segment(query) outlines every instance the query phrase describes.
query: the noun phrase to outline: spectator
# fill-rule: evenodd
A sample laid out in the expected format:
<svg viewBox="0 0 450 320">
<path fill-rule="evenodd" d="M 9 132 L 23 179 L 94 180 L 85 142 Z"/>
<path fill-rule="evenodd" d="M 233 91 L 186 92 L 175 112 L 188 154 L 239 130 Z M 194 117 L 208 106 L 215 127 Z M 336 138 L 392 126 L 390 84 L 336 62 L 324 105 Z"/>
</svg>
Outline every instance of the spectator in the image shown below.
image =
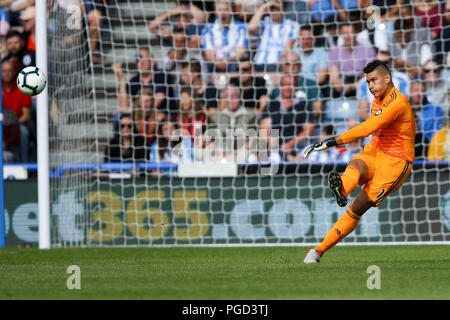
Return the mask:
<svg viewBox="0 0 450 320">
<path fill-rule="evenodd" d="M 439 0 L 425 0 L 427 1 L 419 0 L 413 0 L 414 6 L 414 15 L 417 17 L 421 17 L 421 26 L 426 28 L 430 28 L 432 38 L 436 39 L 440 37 L 443 25 L 443 21 L 445 10 L 445 8 L 440 6 Z"/>
<path fill-rule="evenodd" d="M 2 60 L 11 60 L 15 65 L 17 70 L 21 70 L 26 67 L 36 65 L 36 59 L 35 50 L 27 49 L 25 46 L 25 42 L 22 34 L 15 30 L 11 30 L 6 36 L 6 48 L 9 54 Z M 30 134 L 34 141 L 36 140 L 34 127 L 36 127 L 36 112 L 37 102 L 36 97 L 32 97 L 32 101 L 31 114 L 32 119 L 29 126 L 31 131 Z"/>
<path fill-rule="evenodd" d="M 291 52 L 281 59 L 282 73 L 285 75 L 293 75 L 296 84 L 295 89 L 295 95 L 296 99 L 305 101 L 308 109 L 311 110 L 313 115 L 316 120 L 319 120 L 323 111 L 323 100 L 324 98 L 319 86 L 312 80 L 302 77 L 300 72 L 302 65 L 298 55 L 294 52 Z M 271 95 L 271 99 L 275 99 L 280 95 L 280 88 L 274 88 Z"/>
<path fill-rule="evenodd" d="M 196 5 L 187 1 L 185 1 L 179 5 L 174 6 L 173 8 L 157 17 L 149 23 L 149 29 L 154 33 L 166 40 L 175 40 L 171 37 L 175 33 L 180 32 L 184 33 L 187 38 L 188 48 L 197 48 L 200 46 L 201 38 L 201 32 L 203 28 L 203 25 L 206 21 L 207 15 Z M 171 26 L 165 28 L 161 26 L 166 20 L 170 20 Z"/>
<path fill-rule="evenodd" d="M 328 62 L 329 66 L 330 82 L 333 91 L 331 96 L 336 97 L 340 96 L 353 97 L 356 95 L 357 82 L 363 75 L 362 71 L 365 65 L 371 61 L 372 61 L 375 56 L 375 50 L 371 47 L 364 46 L 356 42 L 353 24 L 344 23 L 339 27 L 340 34 L 343 38 L 343 45 L 330 50 Z"/>
<path fill-rule="evenodd" d="M 136 128 L 143 138 L 147 138 L 149 145 L 153 142 L 156 137 L 156 124 L 167 116 L 165 113 L 157 109 L 156 105 L 154 92 L 151 86 L 142 86 L 137 92 L 132 101 L 131 107 L 125 81 L 125 77 L 120 62 L 112 65 L 113 72 L 117 75 L 119 82 L 119 90 L 118 94 L 119 106 L 113 113 L 113 130 L 115 138 L 119 133 L 119 125 L 121 114 L 131 114 L 135 123 Z"/>
<path fill-rule="evenodd" d="M 171 38 L 172 40 L 172 47 L 162 59 L 157 62 L 157 68 L 166 72 L 170 72 L 176 70 L 178 65 L 184 62 L 192 60 L 188 54 L 186 43 L 186 37 L 184 33 L 179 31 L 172 32 Z"/>
<path fill-rule="evenodd" d="M 447 95 L 447 87 L 446 80 L 441 77 L 441 66 L 434 60 L 428 60 L 424 65 L 422 71 L 425 88 L 426 95 L 428 100 L 433 103 L 440 106 L 445 114 L 448 114 L 449 110 L 449 101 Z"/>
<path fill-rule="evenodd" d="M 223 151 L 228 161 L 233 161 L 243 162 L 247 161 L 249 144 L 248 137 L 248 130 L 257 130 L 257 121 L 256 110 L 253 108 L 248 108 L 244 106 L 241 100 L 241 93 L 239 88 L 231 85 L 222 90 L 219 108 L 213 117 L 209 128 L 219 130 L 224 139 L 224 147 Z M 220 155 L 220 149 L 216 152 Z M 245 138 L 241 138 L 243 133 Z M 233 130 L 231 134 L 229 130 Z"/>
<path fill-rule="evenodd" d="M 5 60 L 11 60 L 15 63 L 17 70 L 21 70 L 26 67 L 36 65 L 35 51 L 25 48 L 25 43 L 21 33 L 15 30 L 12 30 L 7 33 L 6 38 L 6 49 L 9 54 L 2 59 Z"/>
<path fill-rule="evenodd" d="M 15 112 L 20 124 L 20 162 L 28 162 L 29 139 L 33 129 L 31 121 L 31 97 L 25 95 L 18 89 L 16 81 L 17 71 L 14 64 L 9 61 L 4 61 L 2 64 L 2 78 L 3 108 L 11 110 Z"/>
<path fill-rule="evenodd" d="M 8 15 L 4 9 L 0 7 L 0 35 L 2 40 L 0 44 L 2 49 L 1 55 L 2 57 L 8 53 L 4 51 L 6 41 L 4 40 L 5 36 L 10 30 L 10 26 L 9 19 Z"/>
<path fill-rule="evenodd" d="M 355 41 L 361 45 L 369 47 L 373 47 L 368 30 L 363 27 L 363 12 L 360 10 L 351 10 L 348 15 L 348 23 L 352 24 L 355 36 Z M 336 35 L 332 36 L 327 34 L 327 45 L 329 48 L 333 48 L 337 46 L 343 46 L 344 42 L 344 35 Z"/>
<path fill-rule="evenodd" d="M 247 35 L 247 28 L 245 24 L 240 21 L 234 19 L 231 10 L 231 3 L 225 0 L 220 0 L 215 2 L 215 11 L 216 17 L 215 21 L 203 30 L 202 37 L 203 35 L 202 46 L 203 52 L 205 59 L 208 63 L 208 72 L 214 72 L 237 71 L 237 66 L 236 61 L 240 60 L 246 56 L 249 43 Z"/>
<path fill-rule="evenodd" d="M 207 118 L 202 100 L 195 100 L 193 96 L 193 89 L 190 87 L 184 87 L 180 92 L 179 99 L 180 105 L 179 112 L 177 116 L 177 122 L 182 131 L 191 137 L 192 142 L 194 142 L 195 130 L 198 125 L 201 129 L 201 134 L 205 133 L 207 122 Z"/>
<path fill-rule="evenodd" d="M 25 47 L 27 50 L 36 51 L 35 34 L 35 21 L 36 11 L 34 6 L 30 6 L 25 9 L 20 16 L 20 19 L 23 21 L 24 25 L 24 36 L 26 41 L 25 43 Z"/>
<path fill-rule="evenodd" d="M 24 24 L 23 23 L 20 19 L 20 14 L 27 8 L 34 5 L 35 4 L 35 0 L 0 0 L 0 7 L 2 7 L 7 14 L 9 19 L 10 26 L 13 27 L 20 27 Z M 6 34 L 7 30 L 5 33 Z"/>
<path fill-rule="evenodd" d="M 3 158 L 4 162 L 12 163 L 13 162 L 18 162 L 20 158 L 20 127 L 18 119 L 16 114 L 13 110 L 5 109 L 3 111 Z"/>
<path fill-rule="evenodd" d="M 298 54 L 293 51 L 291 51 L 280 59 L 279 63 L 281 67 L 281 71 L 282 75 L 290 75 L 294 77 L 297 83 L 298 79 L 299 81 L 301 67 L 302 67 L 301 61 Z"/>
<path fill-rule="evenodd" d="M 265 81 L 264 77 L 254 76 L 254 72 L 252 63 L 248 60 L 243 60 L 238 62 L 238 77 L 232 78 L 230 80 L 230 84 L 241 88 L 241 93 L 242 95 L 241 100 L 243 103 L 244 107 L 254 109 L 259 115 L 264 109 L 268 102 L 267 90 Z"/>
<path fill-rule="evenodd" d="M 185 0 L 177 0 L 177 3 L 181 6 L 185 6 L 189 15 L 186 17 L 190 19 L 191 25 L 188 24 L 188 26 L 194 25 L 198 26 L 203 24 L 207 21 L 209 17 L 209 13 L 214 10 L 214 5 L 211 3 L 204 3 L 209 1 L 199 0 L 200 1 Z"/>
<path fill-rule="evenodd" d="M 391 68 L 391 72 L 392 80 L 396 88 L 403 94 L 408 97 L 410 92 L 410 79 L 404 74 L 392 68 L 392 60 L 389 52 L 383 51 L 379 51 L 374 59 L 381 61 L 385 63 Z M 357 94 L 359 115 L 360 120 L 363 121 L 367 120 L 369 117 L 370 107 L 374 99 L 372 94 L 369 89 L 365 75 L 360 80 L 357 90 Z"/>
<path fill-rule="evenodd" d="M 88 26 L 88 32 L 91 52 L 92 54 L 92 63 L 101 63 L 101 53 L 97 51 L 99 43 L 100 34 L 103 22 L 103 20 L 106 15 L 106 10 L 104 0 L 84 0 L 84 8 L 86 13 Z"/>
<path fill-rule="evenodd" d="M 33 5 L 35 1 L 27 1 L 28 7 L 20 13 L 20 19 L 23 23 L 24 27 L 24 32 L 23 37 L 25 41 L 23 48 L 24 54 L 22 58 L 24 64 L 28 64 L 35 63 L 36 41 L 35 33 L 36 29 L 35 24 L 36 11 Z M 33 97 L 32 101 L 31 114 L 32 120 L 27 122 L 28 131 L 30 136 L 28 137 L 32 137 L 35 142 L 36 138 L 36 132 L 35 128 L 36 118 L 36 108 L 37 106 L 36 97 Z M 25 142 L 25 134 L 23 130 L 21 134 L 21 139 Z M 25 149 L 20 153 L 25 155 Z M 19 4 L 16 9 L 20 8 Z"/>
<path fill-rule="evenodd" d="M 430 142 L 428 150 L 428 160 L 434 161 L 439 160 L 445 160 L 450 161 L 450 117 L 448 117 L 448 122 L 446 126 L 445 126 L 433 136 Z M 449 98 L 450 100 L 450 93 Z"/>
<path fill-rule="evenodd" d="M 186 44 L 186 35 L 182 32 L 178 31 L 173 33 L 172 37 L 173 41 L 173 46 L 171 50 L 157 63 L 157 69 L 164 71 L 166 75 L 167 80 L 167 84 L 173 85 L 179 82 L 179 77 L 181 73 L 182 65 L 187 62 L 198 60 L 202 59 L 201 55 L 196 54 L 195 52 L 187 49 Z"/>
<path fill-rule="evenodd" d="M 175 122 L 165 121 L 160 126 L 157 140 L 152 145 L 150 151 L 150 160 L 154 162 L 190 163 L 193 162 L 194 158 L 193 152 L 193 148 L 191 140 L 185 138 L 181 135 L 176 135 L 177 126 Z"/>
<path fill-rule="evenodd" d="M 432 54 L 429 34 L 427 30 L 423 29 L 414 29 L 414 19 L 410 18 L 408 19 L 397 19 L 394 24 L 394 38 L 390 45 L 390 52 L 394 62 L 394 67 L 398 69 L 399 71 L 407 73 L 411 77 L 416 76 L 420 71 L 419 67 L 432 58 Z"/>
<path fill-rule="evenodd" d="M 421 26 L 425 29 L 429 30 L 433 44 L 433 50 L 436 56 L 436 60 L 440 63 L 444 62 L 443 61 L 443 52 L 441 52 L 443 43 L 441 39 L 442 31 L 444 24 L 445 5 L 440 6 L 439 0 L 433 0 L 423 1 L 413 0 L 414 6 L 414 15 L 421 19 Z"/>
<path fill-rule="evenodd" d="M 216 111 L 218 106 L 217 102 L 219 99 L 219 92 L 214 85 L 207 81 L 202 79 L 202 68 L 200 62 L 196 61 L 192 61 L 190 62 L 186 62 L 182 64 L 180 79 L 180 86 L 184 87 L 187 86 L 192 88 L 195 101 L 196 100 L 200 100 L 206 109 L 206 111 L 208 118 L 211 118 Z"/>
<path fill-rule="evenodd" d="M 259 35 L 259 41 L 254 59 L 255 67 L 256 71 L 272 72 L 276 71 L 280 58 L 293 48 L 299 30 L 299 26 L 297 22 L 284 18 L 284 11 L 282 3 L 275 1 L 270 1 L 260 6 L 260 7 L 249 23 L 248 28 L 251 35 Z M 263 16 L 264 18 L 261 23 Z"/>
<path fill-rule="evenodd" d="M 303 162 L 320 163 L 325 164 L 334 162 L 338 161 L 340 155 L 339 150 L 341 149 L 335 148 L 330 148 L 322 152 L 318 152 L 314 153 L 306 160 L 303 156 L 303 151 L 301 155 L 297 155 L 294 159 L 299 162 Z M 330 124 L 323 127 L 320 133 L 319 137 L 319 141 L 322 141 L 331 137 L 335 135 L 335 131 L 333 125 Z"/>
<path fill-rule="evenodd" d="M 434 134 L 442 128 L 443 112 L 441 108 L 437 105 L 429 102 L 425 94 L 425 87 L 423 83 L 419 80 L 414 80 L 411 85 L 410 94 L 410 104 L 415 114 L 418 124 L 417 131 L 422 133 L 425 137 L 428 144 Z"/>
<path fill-rule="evenodd" d="M 319 86 L 325 83 L 328 77 L 328 55 L 324 48 L 318 48 L 314 46 L 315 39 L 312 33 L 312 29 L 310 25 L 303 25 L 300 30 L 300 49 L 295 51 L 299 56 L 300 60 L 302 63 L 302 67 L 300 71 L 300 75 L 305 78 L 315 81 Z"/>
<path fill-rule="evenodd" d="M 173 96 L 173 87 L 167 85 L 168 83 L 164 72 L 156 68 L 156 62 L 151 57 L 150 50 L 145 48 L 139 48 L 139 56 L 136 63 L 137 65 L 138 73 L 130 79 L 126 87 L 127 99 L 131 98 L 133 101 L 140 90 L 145 87 L 148 87 L 152 89 L 155 95 L 155 103 L 157 108 L 162 112 L 167 113 L 176 112 L 176 105 Z"/>
<path fill-rule="evenodd" d="M 148 88 L 142 88 L 138 96 L 135 100 L 133 110 L 133 119 L 135 124 L 136 130 L 142 138 L 144 138 L 149 146 L 156 140 L 158 123 L 166 119 L 166 115 L 162 112 L 158 111 L 155 105 L 155 100 L 154 95 L 152 89 Z"/>
<path fill-rule="evenodd" d="M 297 100 L 295 93 L 296 83 L 295 78 L 291 75 L 284 75 L 280 80 L 280 93 L 277 99 L 271 100 L 264 111 L 261 117 L 261 125 L 267 125 L 266 121 L 271 121 L 271 130 L 279 130 L 280 141 L 279 145 L 284 159 L 290 160 L 290 156 L 295 157 L 295 150 L 296 146 L 307 141 L 314 134 L 314 126 L 312 118 L 312 111 L 308 106 L 305 100 Z M 264 119 L 271 118 L 269 120 Z"/>
<path fill-rule="evenodd" d="M 109 143 L 105 151 L 104 162 L 124 162 L 128 161 L 139 162 L 147 160 L 147 153 L 145 145 L 145 141 L 135 130 L 131 114 L 127 114 L 123 113 L 120 118 L 120 131 L 119 136 L 113 138 Z"/>
<path fill-rule="evenodd" d="M 256 114 L 255 109 L 247 108 L 242 104 L 240 89 L 235 86 L 229 86 L 222 90 L 220 97 L 220 105 L 217 111 L 214 115 L 212 119 L 211 127 L 219 129 L 224 136 L 227 129 L 241 129 L 246 130 L 251 128 L 256 129 Z"/>
</svg>

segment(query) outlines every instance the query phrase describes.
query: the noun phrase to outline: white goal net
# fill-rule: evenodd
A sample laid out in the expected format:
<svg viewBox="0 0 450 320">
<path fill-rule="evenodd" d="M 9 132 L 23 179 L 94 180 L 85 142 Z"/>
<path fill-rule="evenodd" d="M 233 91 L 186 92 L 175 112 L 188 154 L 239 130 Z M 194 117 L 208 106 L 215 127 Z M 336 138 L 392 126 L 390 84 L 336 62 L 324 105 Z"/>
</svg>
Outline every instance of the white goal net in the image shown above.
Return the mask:
<svg viewBox="0 0 450 320">
<path fill-rule="evenodd" d="M 450 151 L 449 92 L 450 1 L 372 1 L 340 0 L 338 9 L 329 0 L 279 1 L 74 0 L 70 1 L 49 1 L 48 30 L 51 192 L 51 246 L 252 245 L 310 245 L 319 243 L 345 210 L 336 204 L 327 185 L 328 171 L 343 172 L 347 163 L 370 139 L 315 154 L 306 161 L 301 152 L 307 145 L 343 132 L 369 118 L 373 97 L 368 88 L 363 71 L 365 65 L 375 59 L 384 61 L 391 67 L 394 84 L 410 100 L 417 122 L 416 157 L 411 175 L 400 190 L 364 214 L 357 229 L 342 241 L 346 244 L 365 244 L 450 243 Z"/>
</svg>

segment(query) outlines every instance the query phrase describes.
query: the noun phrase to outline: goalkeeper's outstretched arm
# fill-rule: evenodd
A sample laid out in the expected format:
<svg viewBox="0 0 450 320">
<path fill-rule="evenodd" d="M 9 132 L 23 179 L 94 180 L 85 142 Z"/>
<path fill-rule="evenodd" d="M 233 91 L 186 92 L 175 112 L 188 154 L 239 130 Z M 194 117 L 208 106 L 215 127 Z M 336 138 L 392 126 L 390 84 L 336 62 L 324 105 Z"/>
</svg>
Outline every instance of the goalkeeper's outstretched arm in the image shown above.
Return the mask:
<svg viewBox="0 0 450 320">
<path fill-rule="evenodd" d="M 345 132 L 338 136 L 329 138 L 314 144 L 305 149 L 304 154 L 305 159 L 312 153 L 318 151 L 322 151 L 338 145 L 350 143 L 366 137 L 370 135 L 377 130 L 393 122 L 404 112 L 404 108 L 401 103 L 397 103 L 380 113 L 378 116 L 372 117 L 360 124 Z"/>
</svg>

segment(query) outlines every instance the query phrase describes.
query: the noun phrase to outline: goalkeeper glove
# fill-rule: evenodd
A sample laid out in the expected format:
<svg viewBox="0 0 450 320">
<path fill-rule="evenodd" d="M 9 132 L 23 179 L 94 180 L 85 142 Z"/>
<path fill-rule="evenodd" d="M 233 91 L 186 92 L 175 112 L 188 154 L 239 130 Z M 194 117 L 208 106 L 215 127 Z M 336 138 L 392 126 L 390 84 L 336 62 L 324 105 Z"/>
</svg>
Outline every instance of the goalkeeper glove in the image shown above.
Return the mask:
<svg viewBox="0 0 450 320">
<path fill-rule="evenodd" d="M 322 151 L 327 149 L 331 147 L 337 146 L 337 143 L 335 137 L 333 137 L 324 140 L 318 143 L 316 143 L 306 148 L 304 152 L 304 158 L 306 159 L 312 153 L 316 151 Z"/>
</svg>

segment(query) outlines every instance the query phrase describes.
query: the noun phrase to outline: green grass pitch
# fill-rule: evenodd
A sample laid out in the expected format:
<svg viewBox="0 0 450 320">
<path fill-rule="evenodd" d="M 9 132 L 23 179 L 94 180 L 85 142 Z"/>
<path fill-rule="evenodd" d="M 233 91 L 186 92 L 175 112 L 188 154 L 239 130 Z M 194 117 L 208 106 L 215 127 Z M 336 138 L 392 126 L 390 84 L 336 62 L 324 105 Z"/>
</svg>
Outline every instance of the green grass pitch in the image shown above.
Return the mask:
<svg viewBox="0 0 450 320">
<path fill-rule="evenodd" d="M 306 247 L 249 247 L 203 248 L 182 247 L 168 248 L 117 248 L 55 249 L 49 250 L 8 248 L 0 249 L 0 299 L 200 299 L 216 300 L 227 299 L 283 299 L 450 299 L 450 247 L 445 245 L 426 245 L 422 246 L 337 246 L 325 254 L 320 264 L 306 265 L 302 263 Z M 66 272 L 69 265 L 79 265 L 81 274 L 81 289 L 68 290 L 66 284 L 69 276 Z M 370 265 L 377 265 L 380 269 L 381 289 L 367 289 L 367 279 L 372 275 L 366 272 Z"/>
</svg>

